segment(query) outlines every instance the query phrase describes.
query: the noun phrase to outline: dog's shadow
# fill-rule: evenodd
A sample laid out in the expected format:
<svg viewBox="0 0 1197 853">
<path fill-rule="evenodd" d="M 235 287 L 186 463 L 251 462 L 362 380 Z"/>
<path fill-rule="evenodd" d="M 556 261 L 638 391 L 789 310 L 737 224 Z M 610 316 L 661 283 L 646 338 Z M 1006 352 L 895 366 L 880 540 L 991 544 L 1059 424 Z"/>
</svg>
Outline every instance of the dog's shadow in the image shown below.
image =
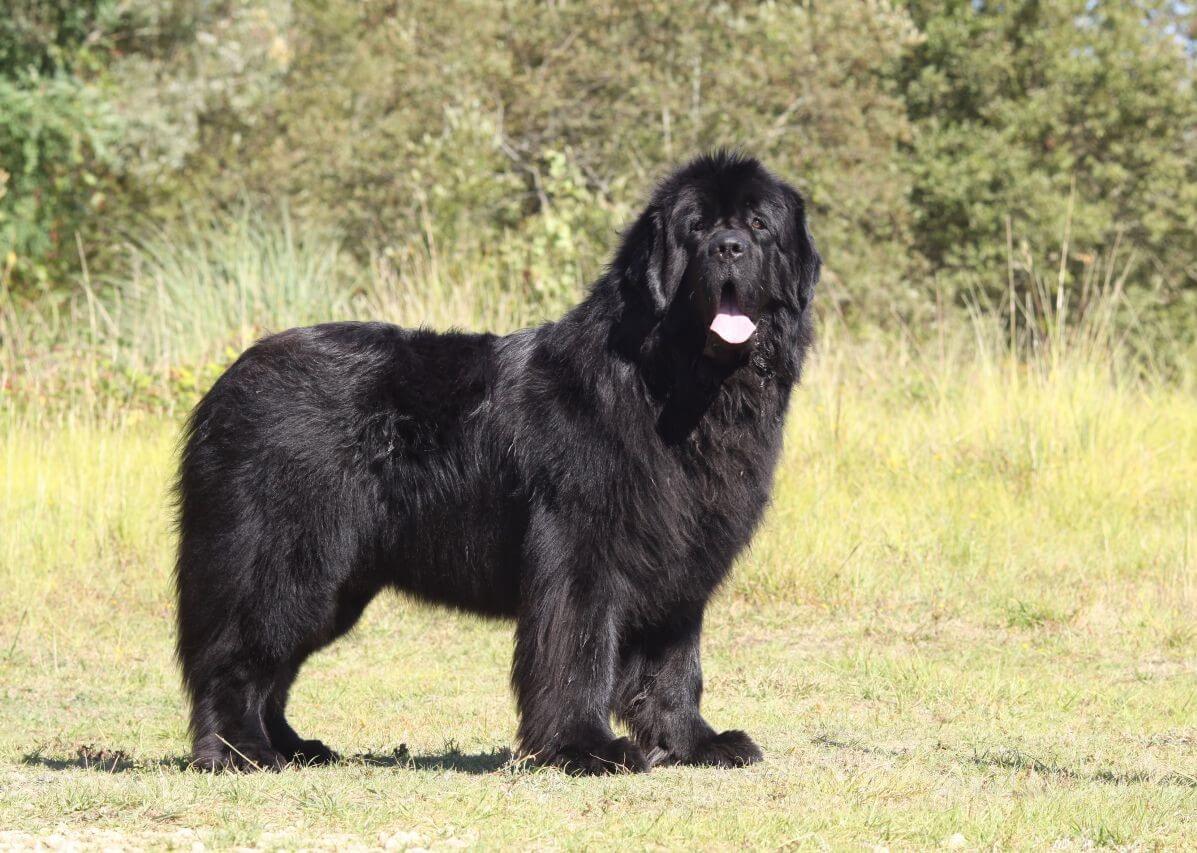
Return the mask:
<svg viewBox="0 0 1197 853">
<path fill-rule="evenodd" d="M 519 769 L 510 749 L 502 748 L 473 753 L 462 752 L 455 744 L 449 743 L 440 752 L 417 755 L 411 754 L 405 744 L 388 752 L 366 752 L 343 757 L 333 766 L 364 766 L 429 771 L 453 772 L 471 775 L 486 775 L 505 769 Z M 46 756 L 39 748 L 21 757 L 22 765 L 58 771 L 73 770 L 89 770 L 106 773 L 124 773 L 163 770 L 186 771 L 192 766 L 187 756 L 167 756 L 155 759 L 134 757 L 123 751 L 89 746 L 80 746 L 73 757 Z"/>
<path fill-rule="evenodd" d="M 189 758 L 181 756 L 167 756 L 155 759 L 134 757 L 119 749 L 114 750 L 89 746 L 79 746 L 73 757 L 46 756 L 40 747 L 24 755 L 20 760 L 22 765 L 58 771 L 71 770 L 90 770 L 107 773 L 143 772 L 156 769 L 183 771 L 190 766 Z"/>
<path fill-rule="evenodd" d="M 390 753 L 361 753 L 343 758 L 341 762 L 351 764 L 358 763 L 369 766 L 432 771 L 444 771 L 475 775 L 485 775 L 505 769 L 516 769 L 519 763 L 514 760 L 512 752 L 505 748 L 466 754 L 453 744 L 448 744 L 441 752 L 413 756 L 404 744 Z"/>
</svg>

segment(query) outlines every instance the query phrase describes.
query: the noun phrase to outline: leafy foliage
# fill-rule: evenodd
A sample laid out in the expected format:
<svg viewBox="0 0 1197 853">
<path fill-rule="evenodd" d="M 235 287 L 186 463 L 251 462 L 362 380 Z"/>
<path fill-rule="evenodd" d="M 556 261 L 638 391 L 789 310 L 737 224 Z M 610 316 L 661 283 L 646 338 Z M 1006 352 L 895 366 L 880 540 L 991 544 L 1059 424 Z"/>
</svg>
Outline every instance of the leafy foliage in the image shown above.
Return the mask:
<svg viewBox="0 0 1197 853">
<path fill-rule="evenodd" d="M 913 2 L 911 8 L 925 39 L 904 57 L 900 77 L 913 130 L 907 165 L 915 214 L 914 242 L 932 268 L 956 284 L 968 282 L 999 289 L 1005 286 L 1006 226 L 1040 259 L 1067 242 L 1075 248 L 1062 263 L 1077 268 L 1092 262 L 1092 254 L 1121 240 L 1147 255 L 1136 279 L 1140 285 L 1197 285 L 1197 156 L 1197 104 L 1193 65 L 1178 37 L 1173 4 L 1144 0 L 1132 3 L 1077 0 L 988 3 L 956 0 L 949 3 Z"/>
<path fill-rule="evenodd" d="M 106 206 L 118 126 L 102 94 L 79 76 L 96 61 L 89 38 L 104 3 L 44 0 L 15 4 L 0 20 L 0 248 L 4 254 L 3 278 L 16 277 L 45 284 L 51 274 L 63 272 L 63 260 L 75 255 L 74 235 Z"/>
<path fill-rule="evenodd" d="M 360 266 L 445 244 L 464 246 L 505 274 L 508 288 L 536 302 L 553 302 L 593 274 L 633 206 L 668 165 L 708 147 L 737 146 L 751 150 L 809 191 L 826 264 L 829 294 L 844 313 L 919 320 L 951 300 L 1008 301 L 1008 278 L 1025 297 L 1037 276 L 1027 259 L 1062 270 L 1070 300 L 1093 260 L 1117 249 L 1130 267 L 1124 282 L 1140 310 L 1178 318 L 1197 307 L 1197 106 L 1191 6 L 1159 0 L 1020 0 L 1016 2 L 714 3 L 685 0 L 533 5 L 493 0 L 196 2 L 16 0 L 14 14 L 0 26 L 0 230 L 10 256 L 4 281 L 63 289 L 79 260 L 76 233 L 93 268 L 114 268 L 121 254 L 108 251 L 124 234 L 217 211 L 286 203 L 298 227 L 331 229 Z"/>
<path fill-rule="evenodd" d="M 0 78 L 0 149 L 4 156 L 0 172 L 0 244 L 9 250 L 8 266 L 18 275 L 43 283 L 75 254 L 75 233 L 84 230 L 90 220 L 103 212 L 113 186 L 114 146 L 119 142 L 119 125 L 109 106 L 94 89 L 67 76 L 41 77 L 36 71 L 15 82 Z"/>
</svg>

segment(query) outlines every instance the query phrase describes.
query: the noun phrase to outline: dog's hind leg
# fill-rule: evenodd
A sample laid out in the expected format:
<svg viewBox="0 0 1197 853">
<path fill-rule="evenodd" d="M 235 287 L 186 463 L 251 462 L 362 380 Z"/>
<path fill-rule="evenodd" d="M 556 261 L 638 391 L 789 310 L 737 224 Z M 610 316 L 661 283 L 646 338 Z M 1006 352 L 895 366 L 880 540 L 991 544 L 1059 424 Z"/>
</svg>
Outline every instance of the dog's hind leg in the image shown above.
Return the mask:
<svg viewBox="0 0 1197 853">
<path fill-rule="evenodd" d="M 222 658 L 207 653 L 205 662 L 187 673 L 192 693 L 193 766 L 206 770 L 234 769 L 247 770 L 280 769 L 288 761 L 272 744 L 264 723 L 264 712 L 274 677 L 273 667 L 262 661 L 239 655 Z"/>
<path fill-rule="evenodd" d="M 272 745 L 289 762 L 304 765 L 330 764 L 337 759 L 336 753 L 319 740 L 302 738 L 286 720 L 285 709 L 290 689 L 298 670 L 298 664 L 286 666 L 281 672 L 266 702 L 264 713 L 264 724 Z"/>
<path fill-rule="evenodd" d="M 185 526 L 178 567 L 178 654 L 191 707 L 190 728 L 193 739 L 193 766 L 207 770 L 232 769 L 250 770 L 279 768 L 287 761 L 272 745 L 263 720 L 264 709 L 284 657 L 257 641 L 262 633 L 257 626 L 262 607 L 243 582 L 253 569 L 243 557 L 230 562 L 227 548 L 213 548 L 211 535 L 199 535 Z"/>
<path fill-rule="evenodd" d="M 333 619 L 332 627 L 319 642 L 298 651 L 289 664 L 280 670 L 265 706 L 264 721 L 272 746 L 290 762 L 302 765 L 318 765 L 331 763 L 337 760 L 337 754 L 320 740 L 302 738 L 287 721 L 285 714 L 290 689 L 305 659 L 313 652 L 327 645 L 349 631 L 357 621 L 373 594 L 372 590 L 342 596 Z"/>
<path fill-rule="evenodd" d="M 296 593 L 292 566 L 259 558 L 238 574 L 227 569 L 218 577 L 179 573 L 184 594 L 180 610 L 180 634 L 179 653 L 192 706 L 193 765 L 202 769 L 277 769 L 291 762 L 308 763 L 331 760 L 333 753 L 318 741 L 305 741 L 287 724 L 283 714 L 290 685 L 307 655 L 345 631 L 347 618 L 338 621 L 338 602 L 334 595 L 322 595 L 319 588 L 309 589 L 306 597 Z M 254 584 L 240 586 L 225 579 L 256 576 Z M 217 600 L 217 593 L 202 594 L 224 582 L 223 597 Z M 201 578 L 209 582 L 202 585 L 193 582 Z"/>
</svg>

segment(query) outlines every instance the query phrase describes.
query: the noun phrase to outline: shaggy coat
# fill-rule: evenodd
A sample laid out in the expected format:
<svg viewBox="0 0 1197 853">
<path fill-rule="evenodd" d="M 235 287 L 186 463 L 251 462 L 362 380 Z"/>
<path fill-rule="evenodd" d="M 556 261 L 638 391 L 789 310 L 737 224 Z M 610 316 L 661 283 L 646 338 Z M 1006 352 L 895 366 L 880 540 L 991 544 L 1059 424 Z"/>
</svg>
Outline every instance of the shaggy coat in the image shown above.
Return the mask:
<svg viewBox="0 0 1197 853">
<path fill-rule="evenodd" d="M 378 591 L 388 587 L 422 600 L 516 622 L 512 681 L 519 707 L 519 753 L 581 773 L 647 769 L 660 762 L 733 766 L 760 760 L 761 752 L 743 731 L 715 732 L 700 715 L 700 640 L 705 606 L 753 535 L 768 501 L 788 402 L 811 338 L 810 303 L 820 268 L 799 194 L 749 158 L 721 153 L 697 159 L 665 179 L 627 233 L 611 265 L 580 304 L 556 322 L 504 336 L 410 330 L 380 323 L 336 323 L 292 330 L 266 338 L 244 353 L 215 384 L 188 420 L 179 481 L 178 653 L 190 702 L 196 766 L 266 768 L 335 758 L 322 742 L 299 737 L 284 717 L 289 689 L 306 657 L 348 631 Z M 612 716 L 624 722 L 631 737 L 615 736 Z"/>
</svg>

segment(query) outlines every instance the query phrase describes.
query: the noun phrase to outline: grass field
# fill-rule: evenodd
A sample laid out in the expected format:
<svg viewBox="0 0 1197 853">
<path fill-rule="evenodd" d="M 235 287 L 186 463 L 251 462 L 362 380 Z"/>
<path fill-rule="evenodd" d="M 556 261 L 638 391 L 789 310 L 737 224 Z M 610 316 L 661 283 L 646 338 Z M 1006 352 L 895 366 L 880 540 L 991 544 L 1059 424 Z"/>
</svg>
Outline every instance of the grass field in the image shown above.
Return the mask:
<svg viewBox="0 0 1197 853">
<path fill-rule="evenodd" d="M 356 633 L 313 660 L 297 683 L 292 720 L 302 733 L 323 738 L 348 757 L 339 766 L 247 776 L 187 772 L 184 707 L 172 658 L 171 536 L 168 491 L 181 406 L 134 404 L 107 388 L 104 328 L 123 321 L 101 310 L 85 342 L 23 361 L 16 346 L 29 341 L 8 314 L 0 407 L 0 845 L 349 847 L 870 847 L 1197 848 L 1197 399 L 1190 381 L 1157 381 L 1127 370 L 1107 337 L 1059 336 L 1019 358 L 978 328 L 958 324 L 929 341 L 849 335 L 831 319 L 791 414 L 775 500 L 763 530 L 712 609 L 706 643 L 706 713 L 716 726 L 746 728 L 766 750 L 766 763 L 745 770 L 659 769 L 645 776 L 581 780 L 510 764 L 515 717 L 506 682 L 512 629 L 387 598 L 374 603 Z M 170 380 L 151 401 L 180 388 L 180 370 L 161 348 L 184 337 L 186 295 L 153 308 L 160 323 L 130 323 L 116 345 L 141 345 L 147 372 Z M 372 301 L 359 310 L 409 321 L 427 313 L 421 305 Z M 218 328 L 237 328 L 243 319 L 209 307 L 202 313 Z M 464 303 L 436 317 L 478 312 Z M 294 308 L 306 290 L 279 299 Z"/>
<path fill-rule="evenodd" d="M 776 503 L 758 541 L 715 606 L 707 644 L 707 714 L 716 724 L 748 728 L 767 751 L 767 763 L 742 771 L 664 769 L 636 778 L 582 779 L 507 764 L 515 718 L 506 683 L 511 628 L 383 599 L 351 638 L 318 657 L 301 677 L 294 700 L 297 728 L 325 738 L 350 757 L 342 766 L 246 777 L 187 773 L 183 706 L 171 657 L 170 534 L 167 494 L 177 422 L 170 416 L 6 413 L 0 444 L 0 590 L 0 846 L 54 838 L 99 844 L 386 846 L 895 846 L 1197 846 L 1197 400 L 1186 390 L 1119 380 L 1092 360 L 1017 369 L 965 347 L 926 351 L 826 338 L 792 413 Z"/>
</svg>

